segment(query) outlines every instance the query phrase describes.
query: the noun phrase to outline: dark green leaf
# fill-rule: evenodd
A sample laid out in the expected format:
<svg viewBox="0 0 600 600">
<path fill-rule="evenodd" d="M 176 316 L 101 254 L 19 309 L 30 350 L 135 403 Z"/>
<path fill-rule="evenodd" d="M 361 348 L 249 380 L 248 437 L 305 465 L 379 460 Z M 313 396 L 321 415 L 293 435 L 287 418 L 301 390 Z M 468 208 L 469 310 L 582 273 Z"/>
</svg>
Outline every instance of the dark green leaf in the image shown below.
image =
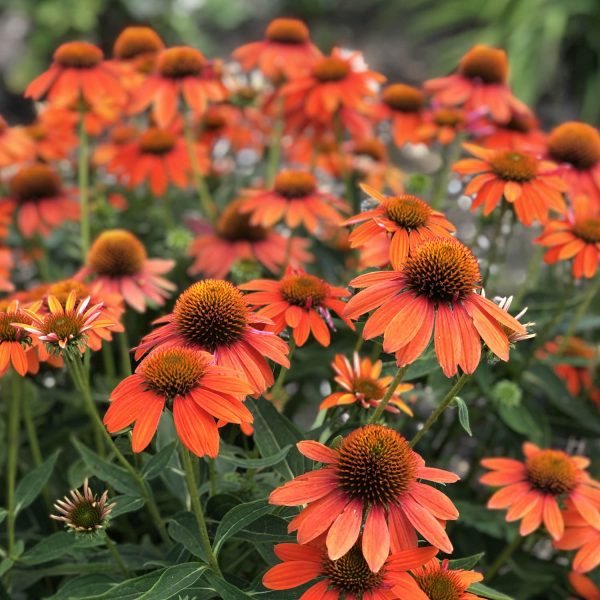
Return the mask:
<svg viewBox="0 0 600 600">
<path fill-rule="evenodd" d="M 112 504 L 113 501 L 116 505 L 111 512 L 110 518 L 115 518 L 121 515 L 139 510 L 144 506 L 143 498 L 126 495 L 119 495 L 109 499 Z"/>
<path fill-rule="evenodd" d="M 485 553 L 480 553 L 476 554 L 466 557 L 457 559 L 453 559 L 449 561 L 449 565 L 451 569 L 455 569 L 470 570 L 474 568 L 480 561 L 483 557 Z"/>
<path fill-rule="evenodd" d="M 254 468 L 261 468 L 273 466 L 282 461 L 287 455 L 292 447 L 291 445 L 287 445 L 278 452 L 273 455 L 261 458 L 241 458 L 236 456 L 223 454 L 219 454 L 219 460 L 222 460 L 237 467 L 249 469 Z"/>
<path fill-rule="evenodd" d="M 536 443 L 541 443 L 544 434 L 537 421 L 523 404 L 516 406 L 509 406 L 501 403 L 497 408 L 498 415 L 507 426 L 515 432 L 525 436 L 532 441 Z"/>
<path fill-rule="evenodd" d="M 195 516 L 190 512 L 185 511 L 177 514 L 169 521 L 168 528 L 168 532 L 174 541 L 181 543 L 190 553 L 204 561 L 209 562 L 200 542 L 200 534 L 197 522 Z"/>
<path fill-rule="evenodd" d="M 463 399 L 459 397 L 455 397 L 453 401 L 458 407 L 458 416 L 460 424 L 470 437 L 472 433 L 470 426 L 469 415 L 468 407 Z"/>
<path fill-rule="evenodd" d="M 272 510 L 272 508 L 265 499 L 261 499 L 234 507 L 227 513 L 219 524 L 215 535 L 214 544 L 214 552 L 218 553 L 223 543 L 234 534 L 247 526 Z"/>
<path fill-rule="evenodd" d="M 50 478 L 60 451 L 61 450 L 57 450 L 41 465 L 28 473 L 18 484 L 15 491 L 15 502 L 16 500 L 15 512 L 17 513 L 31 504 L 41 492 L 44 486 Z"/>
<path fill-rule="evenodd" d="M 228 600 L 251 600 L 252 596 L 244 592 L 232 584 L 218 577 L 208 570 L 203 577 L 213 589 L 219 594 L 221 598 Z"/>
<path fill-rule="evenodd" d="M 59 589 L 57 593 L 49 597 L 47 600 L 72 600 L 78 598 L 82 598 L 91 594 L 101 594 L 114 585 L 114 581 L 110 576 L 99 574 L 90 574 L 74 578 L 68 581 Z"/>
<path fill-rule="evenodd" d="M 160 475 L 169 463 L 176 447 L 176 442 L 171 442 L 164 447 L 149 459 L 142 470 L 142 474 L 146 480 L 150 480 Z"/>
<path fill-rule="evenodd" d="M 471 585 L 467 590 L 472 593 L 483 597 L 492 600 L 513 600 L 512 597 L 495 590 L 481 583 L 476 583 Z"/>
<path fill-rule="evenodd" d="M 68 554 L 76 548 L 81 546 L 80 542 L 83 541 L 77 539 L 75 534 L 70 532 L 57 532 L 43 539 L 37 544 L 31 548 L 22 555 L 20 560 L 27 565 L 35 565 L 40 564 L 54 560 Z M 89 542 L 85 544 L 86 548 L 92 545 L 103 545 L 102 537 L 89 538 Z"/>
</svg>

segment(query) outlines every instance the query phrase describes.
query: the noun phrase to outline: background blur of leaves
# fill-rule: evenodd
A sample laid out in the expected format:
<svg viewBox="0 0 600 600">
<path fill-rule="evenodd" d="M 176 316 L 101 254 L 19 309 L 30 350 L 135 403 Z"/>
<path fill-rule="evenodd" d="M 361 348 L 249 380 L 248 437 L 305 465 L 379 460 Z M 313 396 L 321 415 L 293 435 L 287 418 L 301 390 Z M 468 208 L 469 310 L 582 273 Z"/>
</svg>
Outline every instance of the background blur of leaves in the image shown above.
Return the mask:
<svg viewBox="0 0 600 600">
<path fill-rule="evenodd" d="M 570 118 L 579 118 L 595 123 L 600 116 L 600 34 L 600 0 L 360 0 L 157 0 L 1 0 L 0 5 L 0 112 L 11 118 L 27 118 L 27 106 L 17 95 L 33 77 L 44 69 L 52 52 L 60 42 L 80 37 L 99 43 L 108 53 L 117 34 L 124 26 L 134 23 L 147 23 L 159 31 L 167 43 L 188 43 L 200 48 L 209 56 L 227 56 L 236 45 L 261 37 L 266 21 L 278 15 L 293 15 L 307 20 L 318 44 L 325 49 L 336 43 L 362 49 L 371 66 L 399 80 L 414 82 L 449 72 L 466 49 L 478 42 L 501 46 L 509 52 L 512 70 L 511 80 L 517 95 L 537 108 L 543 120 L 550 124 Z"/>
</svg>

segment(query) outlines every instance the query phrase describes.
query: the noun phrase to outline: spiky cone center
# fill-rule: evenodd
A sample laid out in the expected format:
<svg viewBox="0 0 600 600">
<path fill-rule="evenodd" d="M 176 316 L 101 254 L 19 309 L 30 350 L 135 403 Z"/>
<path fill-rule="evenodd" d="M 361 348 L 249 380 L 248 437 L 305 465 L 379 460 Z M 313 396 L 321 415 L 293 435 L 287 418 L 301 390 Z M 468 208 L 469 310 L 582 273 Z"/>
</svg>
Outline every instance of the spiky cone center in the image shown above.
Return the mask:
<svg viewBox="0 0 600 600">
<path fill-rule="evenodd" d="M 366 156 L 377 162 L 384 161 L 386 154 L 386 147 L 381 141 L 375 138 L 358 140 L 354 145 L 352 151 L 357 156 Z"/>
<path fill-rule="evenodd" d="M 531 117 L 524 114 L 522 115 L 515 113 L 507 123 L 503 127 L 508 130 L 520 133 L 529 133 L 535 126 L 535 120 Z"/>
<path fill-rule="evenodd" d="M 301 21 L 296 19 L 282 18 L 277 18 L 270 22 L 266 30 L 265 35 L 267 40 L 283 44 L 297 45 L 306 43 L 309 39 L 309 31 L 306 25 Z"/>
<path fill-rule="evenodd" d="M 551 158 L 558 162 L 569 163 L 578 170 L 586 170 L 597 164 L 600 160 L 600 135 L 597 129 L 585 123 L 569 122 L 556 127 L 551 133 L 548 139 L 548 151 Z"/>
<path fill-rule="evenodd" d="M 512 151 L 498 151 L 490 160 L 490 165 L 493 172 L 497 177 L 506 181 L 513 181 L 521 183 L 530 181 L 536 177 L 538 164 L 536 159 L 529 155 Z"/>
<path fill-rule="evenodd" d="M 339 590 L 355 596 L 360 597 L 364 593 L 379 587 L 383 581 L 385 573 L 385 568 L 383 568 L 377 573 L 373 573 L 370 569 L 359 546 L 354 546 L 347 554 L 336 560 L 329 559 L 326 552 L 323 555 L 322 561 L 323 571 L 333 587 Z"/>
<path fill-rule="evenodd" d="M 465 123 L 465 119 L 464 114 L 460 110 L 449 108 L 440 108 L 435 111 L 433 118 L 435 124 L 439 126 L 445 126 L 454 128 Z"/>
<path fill-rule="evenodd" d="M 90 69 L 98 65 L 103 60 L 103 52 L 96 46 L 87 42 L 77 41 L 64 43 L 57 48 L 54 54 L 54 61 L 64 68 L 85 69 Z"/>
<path fill-rule="evenodd" d="M 225 117 L 222 113 L 217 110 L 212 110 L 209 108 L 202 118 L 200 125 L 200 131 L 219 131 L 227 126 L 227 121 Z"/>
<path fill-rule="evenodd" d="M 203 54 L 199 51 L 193 48 L 185 46 L 180 46 L 163 50 L 158 57 L 157 66 L 157 70 L 163 77 L 175 79 L 187 77 L 192 77 L 200 75 L 206 64 L 206 60 Z"/>
<path fill-rule="evenodd" d="M 573 234 L 586 242 L 591 244 L 600 243 L 600 218 L 594 217 L 590 217 L 585 219 L 577 220 L 573 227 Z"/>
<path fill-rule="evenodd" d="M 432 210 L 429 205 L 417 197 L 409 194 L 403 194 L 398 196 L 387 198 L 383 205 L 387 217 L 402 227 L 408 230 L 418 229 L 426 224 L 432 212 Z"/>
<path fill-rule="evenodd" d="M 53 296 L 64 306 L 70 293 L 74 291 L 77 298 L 87 298 L 90 294 L 88 286 L 78 280 L 72 279 L 68 279 L 52 284 L 48 289 L 48 294 Z"/>
<path fill-rule="evenodd" d="M 138 143 L 141 152 L 143 153 L 157 155 L 163 155 L 169 153 L 174 147 L 177 139 L 175 135 L 169 131 L 155 127 L 151 127 L 142 133 L 139 138 Z"/>
<path fill-rule="evenodd" d="M 11 195 L 22 202 L 32 201 L 60 196 L 62 190 L 62 186 L 60 178 L 52 168 L 43 164 L 37 164 L 24 167 L 13 176 L 9 184 Z"/>
<path fill-rule="evenodd" d="M 525 464 L 527 472 L 528 479 L 533 486 L 539 490 L 545 493 L 557 496 L 571 492 L 577 486 L 577 480 L 578 470 L 572 459 L 568 455 L 561 451 L 555 450 L 543 450 L 526 460 Z"/>
<path fill-rule="evenodd" d="M 319 60 L 313 67 L 313 74 L 315 78 L 322 82 L 331 82 L 340 81 L 346 78 L 350 72 L 350 67 L 348 62 L 342 59 L 335 57 L 326 57 Z"/>
<path fill-rule="evenodd" d="M 337 470 L 340 485 L 343 490 L 353 498 L 358 498 L 368 505 L 386 505 L 393 502 L 403 493 L 416 478 L 417 460 L 406 439 L 394 430 L 380 425 L 368 425 L 354 431 L 345 438 L 339 448 L 339 460 Z"/>
<path fill-rule="evenodd" d="M 87 264 L 92 271 L 97 274 L 112 277 L 132 276 L 140 273 L 147 258 L 145 247 L 137 237 L 128 231 L 116 229 L 103 232 L 93 243 L 88 253 Z"/>
<path fill-rule="evenodd" d="M 54 335 L 59 340 L 64 341 L 75 340 L 79 338 L 85 322 L 83 316 L 73 311 L 66 313 L 49 313 L 45 318 L 43 323 L 40 328 L 44 336 Z"/>
<path fill-rule="evenodd" d="M 153 54 L 160 51 L 164 48 L 164 44 L 156 32 L 150 28 L 141 26 L 131 26 L 123 30 L 115 42 L 113 50 L 114 57 L 120 60 L 130 60 L 138 57 L 142 55 Z"/>
<path fill-rule="evenodd" d="M 423 105 L 424 99 L 423 93 L 415 87 L 399 83 L 387 86 L 382 93 L 382 98 L 385 104 L 394 110 L 410 113 L 419 111 Z"/>
<path fill-rule="evenodd" d="M 110 139 L 112 143 L 118 146 L 122 145 L 126 143 L 130 142 L 136 138 L 137 132 L 136 128 L 130 125 L 117 125 L 111 130 L 110 135 Z"/>
<path fill-rule="evenodd" d="M 418 584 L 422 591 L 427 595 L 430 600 L 459 600 L 465 590 L 464 585 L 461 584 L 458 574 L 440 567 L 439 569 L 427 572 L 426 574 L 420 574 L 415 577 Z"/>
<path fill-rule="evenodd" d="M 278 194 L 288 199 L 297 199 L 307 197 L 316 191 L 316 179 L 312 174 L 302 171 L 289 171 L 280 172 L 275 179 L 274 188 Z"/>
<path fill-rule="evenodd" d="M 102 509 L 98 502 L 86 500 L 74 507 L 70 514 L 70 518 L 67 524 L 70 527 L 78 531 L 93 531 L 102 528 L 105 523 L 105 517 Z"/>
<path fill-rule="evenodd" d="M 464 55 L 459 64 L 459 72 L 464 76 L 470 79 L 477 79 L 487 84 L 502 84 L 506 82 L 508 74 L 508 63 L 506 55 L 503 50 L 482 45 L 476 45 Z"/>
<path fill-rule="evenodd" d="M 13 323 L 24 323 L 28 324 L 32 321 L 26 315 L 19 312 L 14 312 L 0 312 L 0 343 L 5 342 L 15 342 L 20 340 L 22 336 L 21 330 L 10 324 Z"/>
<path fill-rule="evenodd" d="M 179 296 L 174 308 L 174 319 L 180 333 L 190 344 L 204 348 L 210 352 L 214 352 L 219 347 L 232 345 L 241 338 L 248 323 L 249 316 L 248 309 L 241 293 L 235 286 L 228 282 L 220 280 L 207 279 L 192 285 Z"/>
<path fill-rule="evenodd" d="M 287 275 L 281 280 L 280 289 L 281 294 L 286 301 L 294 305 L 306 308 L 320 307 L 329 295 L 329 285 L 322 280 L 312 275 L 306 274 L 299 274 L 297 275 Z"/>
<path fill-rule="evenodd" d="M 218 234 L 222 237 L 232 242 L 239 241 L 259 242 L 265 240 L 269 233 L 268 229 L 259 225 L 254 225 L 250 223 L 251 215 L 247 213 L 241 213 L 239 210 L 244 200 L 234 202 L 226 207 L 219 218 L 216 227 Z"/>
<path fill-rule="evenodd" d="M 424 296 L 434 303 L 450 303 L 458 301 L 466 297 L 479 283 L 481 278 L 477 260 L 470 250 L 460 242 L 452 238 L 443 238 L 427 241 L 419 245 L 403 266 L 403 272 L 406 278 L 407 287 L 417 295 Z"/>
<path fill-rule="evenodd" d="M 355 395 L 360 395 L 365 400 L 378 400 L 382 399 L 385 393 L 385 389 L 376 379 L 359 377 L 354 380 L 353 385 L 353 391 Z"/>
</svg>

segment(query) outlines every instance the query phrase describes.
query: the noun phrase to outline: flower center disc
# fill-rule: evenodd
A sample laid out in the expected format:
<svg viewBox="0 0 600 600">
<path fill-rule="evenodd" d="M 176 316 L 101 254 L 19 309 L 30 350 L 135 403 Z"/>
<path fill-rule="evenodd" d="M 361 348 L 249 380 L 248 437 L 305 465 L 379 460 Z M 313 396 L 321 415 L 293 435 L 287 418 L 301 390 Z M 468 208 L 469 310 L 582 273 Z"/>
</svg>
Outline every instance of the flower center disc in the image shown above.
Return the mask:
<svg viewBox="0 0 600 600">
<path fill-rule="evenodd" d="M 499 178 L 509 181 L 526 182 L 531 180 L 536 176 L 537 168 L 537 160 L 531 156 L 511 151 L 501 151 L 494 155 L 490 162 L 492 170 Z"/>
<path fill-rule="evenodd" d="M 152 127 L 141 134 L 138 142 L 141 152 L 149 154 L 161 155 L 169 153 L 175 145 L 176 139 L 175 135 L 168 131 L 163 129 Z"/>
<path fill-rule="evenodd" d="M 385 391 L 381 385 L 375 380 L 369 378 L 359 379 L 354 380 L 353 389 L 354 394 L 361 394 L 365 400 L 379 400 L 384 397 Z"/>
<path fill-rule="evenodd" d="M 110 230 L 102 233 L 93 243 L 88 254 L 88 267 L 97 274 L 112 277 L 132 276 L 138 274 L 142 269 L 147 256 L 146 250 L 139 239 L 126 230 Z"/>
<path fill-rule="evenodd" d="M 344 439 L 339 449 L 338 476 L 342 487 L 352 498 L 359 498 L 368 504 L 387 504 L 394 501 L 398 496 L 407 490 L 409 485 L 416 477 L 417 462 L 414 454 L 405 438 L 392 429 L 378 425 L 368 425 L 354 431 Z"/>
<path fill-rule="evenodd" d="M 435 111 L 434 118 L 435 125 L 442 126 L 455 127 L 464 123 L 465 119 L 463 114 L 461 111 L 448 108 L 441 108 Z"/>
<path fill-rule="evenodd" d="M 500 84 L 505 83 L 508 73 L 508 62 L 505 52 L 502 50 L 482 45 L 476 45 L 464 55 L 459 64 L 459 72 L 464 76 L 470 79 L 478 79 L 487 84 Z"/>
<path fill-rule="evenodd" d="M 537 488 L 542 491 L 554 495 L 559 495 L 568 493 L 574 489 L 577 483 L 577 468 L 570 457 L 562 451 L 554 450 L 544 450 L 526 461 L 526 468 L 529 481 Z"/>
<path fill-rule="evenodd" d="M 440 568 L 440 569 L 417 577 L 417 582 L 422 591 L 427 595 L 430 600 L 460 600 L 464 591 L 464 586 L 460 582 L 455 574 Z"/>
<path fill-rule="evenodd" d="M 384 574 L 384 568 L 377 573 L 372 573 L 363 555 L 361 550 L 358 546 L 354 546 L 348 553 L 337 560 L 330 560 L 325 554 L 323 558 L 323 569 L 326 576 L 334 587 L 349 594 L 358 595 L 378 587 L 382 583 Z"/>
<path fill-rule="evenodd" d="M 84 323 L 84 318 L 71 311 L 71 313 L 59 314 L 52 313 L 48 314 L 41 328 L 44 335 L 55 334 L 59 340 L 67 340 L 75 338 L 79 336 Z"/>
<path fill-rule="evenodd" d="M 40 200 L 40 199 L 56 197 L 60 195 L 62 190 L 61 180 L 52 168 L 43 164 L 37 164 L 22 168 L 10 181 L 10 187 L 11 195 L 23 202 Z"/>
<path fill-rule="evenodd" d="M 129 60 L 145 54 L 152 54 L 162 50 L 164 48 L 164 44 L 156 32 L 150 28 L 141 26 L 133 26 L 125 28 L 115 42 L 113 50 L 114 57 L 120 60 Z"/>
<path fill-rule="evenodd" d="M 281 280 L 280 290 L 283 297 L 289 303 L 305 308 L 311 308 L 320 306 L 325 300 L 329 293 L 329 285 L 322 280 L 314 276 L 307 274 L 299 275 L 287 275 Z"/>
<path fill-rule="evenodd" d="M 573 228 L 573 233 L 578 237 L 591 244 L 600 243 L 600 219 L 591 217 L 583 220 L 576 221 Z"/>
<path fill-rule="evenodd" d="M 548 150 L 551 157 L 558 162 L 570 163 L 575 168 L 579 170 L 587 170 L 600 161 L 600 135 L 595 128 L 585 123 L 569 122 L 559 126 L 552 131 L 548 140 Z"/>
<path fill-rule="evenodd" d="M 220 280 L 207 279 L 192 285 L 179 296 L 174 308 L 175 321 L 182 335 L 189 343 L 200 346 L 213 353 L 219 346 L 229 346 L 240 339 L 248 322 L 248 309 L 241 293 L 235 286 L 228 282 Z"/>
<path fill-rule="evenodd" d="M 383 101 L 391 108 L 403 112 L 417 112 L 423 106 L 423 94 L 417 88 L 403 84 L 394 84 L 385 88 L 382 95 Z"/>
<path fill-rule="evenodd" d="M 305 24 L 300 20 L 294 19 L 279 18 L 272 21 L 266 29 L 265 36 L 269 41 L 293 45 L 302 44 L 308 41 L 309 37 L 309 31 Z"/>
<path fill-rule="evenodd" d="M 19 330 L 10 324 L 12 323 L 19 322 L 29 323 L 30 319 L 24 320 L 26 315 L 13 312 L 0 312 L 0 342 L 14 342 L 19 340 Z"/>
<path fill-rule="evenodd" d="M 219 218 L 216 228 L 218 233 L 221 237 L 233 242 L 240 241 L 256 242 L 265 240 L 268 235 L 268 229 L 258 225 L 253 225 L 250 223 L 251 215 L 238 212 L 243 200 L 239 200 L 227 206 Z"/>
<path fill-rule="evenodd" d="M 54 296 L 64 306 L 69 295 L 74 290 L 77 298 L 85 298 L 90 295 L 88 287 L 83 283 L 73 279 L 69 279 L 51 285 L 48 289 L 48 294 Z"/>
<path fill-rule="evenodd" d="M 403 195 L 386 199 L 383 206 L 387 216 L 397 224 L 409 230 L 416 229 L 425 225 L 432 211 L 428 204 L 415 196 L 408 194 Z"/>
<path fill-rule="evenodd" d="M 176 79 L 180 78 L 198 76 L 206 64 L 206 60 L 203 54 L 199 51 L 193 48 L 185 46 L 180 46 L 167 49 L 161 52 L 158 59 L 157 68 L 158 72 L 164 77 Z"/>
<path fill-rule="evenodd" d="M 135 139 L 137 132 L 136 128 L 132 126 L 128 125 L 116 125 L 112 130 L 110 134 L 110 139 L 113 144 L 118 145 L 122 145 Z"/>
<path fill-rule="evenodd" d="M 303 198 L 313 193 L 316 188 L 316 181 L 313 175 L 309 173 L 301 171 L 283 171 L 276 176 L 274 187 L 275 191 L 280 195 L 290 199 Z"/>
<path fill-rule="evenodd" d="M 375 161 L 381 161 L 385 159 L 386 153 L 385 145 L 379 140 L 375 138 L 365 139 L 355 142 L 353 149 L 353 153 L 358 156 L 366 156 Z"/>
<path fill-rule="evenodd" d="M 350 72 L 350 68 L 348 63 L 341 59 L 333 57 L 325 57 L 318 62 L 313 68 L 313 76 L 322 82 L 342 81 Z"/>
<path fill-rule="evenodd" d="M 99 503 L 95 502 L 93 503 L 87 500 L 84 500 L 74 507 L 69 515 L 72 526 L 79 530 L 92 531 L 103 525 L 105 517 L 102 508 Z"/>
<path fill-rule="evenodd" d="M 227 121 L 224 115 L 218 111 L 209 109 L 202 118 L 201 126 L 201 130 L 216 131 L 223 129 L 226 125 Z"/>
<path fill-rule="evenodd" d="M 64 68 L 85 69 L 91 69 L 101 62 L 103 58 L 103 53 L 99 48 L 90 43 L 78 41 L 74 41 L 63 44 L 57 48 L 54 54 L 54 61 Z"/>
</svg>

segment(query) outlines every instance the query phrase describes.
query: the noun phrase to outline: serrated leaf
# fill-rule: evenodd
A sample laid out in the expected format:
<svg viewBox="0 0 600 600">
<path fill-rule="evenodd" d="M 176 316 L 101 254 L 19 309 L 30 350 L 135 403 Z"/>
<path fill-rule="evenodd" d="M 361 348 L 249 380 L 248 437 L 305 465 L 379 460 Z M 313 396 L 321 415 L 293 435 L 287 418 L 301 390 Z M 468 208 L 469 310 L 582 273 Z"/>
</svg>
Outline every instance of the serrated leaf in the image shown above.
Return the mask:
<svg viewBox="0 0 600 600">
<path fill-rule="evenodd" d="M 190 511 L 185 511 L 177 514 L 169 521 L 168 528 L 168 532 L 173 540 L 182 544 L 192 555 L 197 557 L 205 562 L 209 562 L 200 542 L 200 534 L 197 522 L 195 516 Z"/>
<path fill-rule="evenodd" d="M 160 450 L 149 459 L 142 470 L 142 474 L 145 479 L 150 480 L 160 475 L 169 463 L 176 447 L 176 442 L 171 442 Z"/>
<path fill-rule="evenodd" d="M 278 452 L 270 456 L 259 458 L 242 458 L 232 455 L 220 454 L 218 459 L 227 463 L 232 464 L 237 467 L 249 469 L 256 468 L 261 468 L 273 466 L 282 461 L 287 455 L 292 447 L 291 445 L 287 445 Z"/>
<path fill-rule="evenodd" d="M 464 400 L 459 397 L 455 397 L 453 401 L 458 407 L 458 415 L 459 421 L 461 425 L 468 435 L 472 437 L 472 432 L 470 427 L 469 414 L 468 408 Z"/>
<path fill-rule="evenodd" d="M 491 588 L 481 583 L 473 583 L 467 590 L 472 593 L 483 597 L 492 600 L 514 600 L 512 597 Z"/>
<path fill-rule="evenodd" d="M 23 509 L 30 505 L 38 496 L 49 479 L 51 475 L 60 452 L 58 449 L 41 465 L 28 473 L 18 484 L 15 491 L 15 513 L 19 513 Z"/>
<path fill-rule="evenodd" d="M 265 499 L 261 499 L 234 507 L 227 513 L 219 524 L 216 532 L 213 546 L 215 554 L 217 554 L 225 541 L 237 532 L 258 519 L 272 510 L 272 508 Z"/>
</svg>

